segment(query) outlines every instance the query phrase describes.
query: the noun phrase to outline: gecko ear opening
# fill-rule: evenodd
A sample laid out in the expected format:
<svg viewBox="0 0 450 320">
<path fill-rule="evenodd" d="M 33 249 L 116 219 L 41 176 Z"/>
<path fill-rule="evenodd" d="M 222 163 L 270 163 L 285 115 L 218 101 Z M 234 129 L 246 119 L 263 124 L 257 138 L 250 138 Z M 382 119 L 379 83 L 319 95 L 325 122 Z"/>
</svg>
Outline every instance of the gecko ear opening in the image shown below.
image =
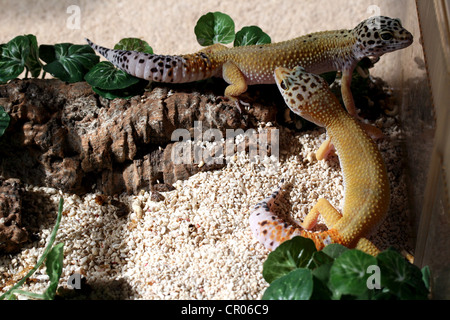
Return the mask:
<svg viewBox="0 0 450 320">
<path fill-rule="evenodd" d="M 288 88 L 286 80 L 283 80 L 280 82 L 280 86 L 282 90 L 287 90 Z"/>
</svg>

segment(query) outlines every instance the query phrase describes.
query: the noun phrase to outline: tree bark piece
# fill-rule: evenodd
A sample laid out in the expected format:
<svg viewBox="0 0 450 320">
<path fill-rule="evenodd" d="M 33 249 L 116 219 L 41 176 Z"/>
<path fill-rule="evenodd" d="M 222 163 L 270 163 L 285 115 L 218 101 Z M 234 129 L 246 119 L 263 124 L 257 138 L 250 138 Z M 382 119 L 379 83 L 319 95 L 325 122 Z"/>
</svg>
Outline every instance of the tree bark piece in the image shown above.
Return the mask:
<svg viewBox="0 0 450 320">
<path fill-rule="evenodd" d="M 234 104 L 216 96 L 208 84 L 189 84 L 176 86 L 154 85 L 153 89 L 128 100 L 119 99 L 109 100 L 99 97 L 86 82 L 68 84 L 56 79 L 30 79 L 26 80 L 15 80 L 0 86 L 0 103 L 11 117 L 10 126 L 0 140 L 0 175 L 6 178 L 17 178 L 26 183 L 57 188 L 63 191 L 80 193 L 97 191 L 109 195 L 125 192 L 134 193 L 156 183 L 172 184 L 179 179 L 185 179 L 196 172 L 221 168 L 224 164 L 200 166 L 196 164 L 174 164 L 171 158 L 172 149 L 177 143 L 171 139 L 176 129 L 186 130 L 194 138 L 194 122 L 201 121 L 203 131 L 212 128 L 219 129 L 225 138 L 226 129 L 244 129 L 255 127 L 257 123 L 275 121 L 276 110 L 275 105 L 254 103 L 249 111 L 240 112 Z"/>
</svg>

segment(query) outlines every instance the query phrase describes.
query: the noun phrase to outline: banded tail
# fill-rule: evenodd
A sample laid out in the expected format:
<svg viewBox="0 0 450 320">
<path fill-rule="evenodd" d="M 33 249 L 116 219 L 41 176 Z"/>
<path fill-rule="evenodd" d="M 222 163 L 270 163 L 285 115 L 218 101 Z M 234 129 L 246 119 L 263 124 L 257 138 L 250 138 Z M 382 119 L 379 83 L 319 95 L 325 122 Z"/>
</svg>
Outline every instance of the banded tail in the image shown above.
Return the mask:
<svg viewBox="0 0 450 320">
<path fill-rule="evenodd" d="M 188 55 L 175 56 L 151 54 L 134 51 L 118 50 L 109 49 L 104 47 L 98 46 L 88 39 L 86 39 L 89 45 L 103 56 L 118 68 L 133 76 L 147 80 L 170 83 L 183 83 L 201 80 L 215 76 L 220 70 L 215 62 L 214 64 L 205 52 L 200 52 Z"/>
<path fill-rule="evenodd" d="M 331 229 L 321 232 L 315 232 L 309 231 L 298 225 L 293 225 L 289 223 L 284 219 L 276 214 L 276 210 L 282 196 L 281 187 L 279 189 L 272 193 L 272 195 L 258 203 L 251 212 L 249 219 L 250 228 L 255 238 L 269 250 L 274 250 L 283 242 L 291 239 L 296 236 L 301 236 L 313 240 L 318 251 L 321 250 L 327 245 L 333 243 L 342 243 L 342 239 L 337 230 L 335 229 Z"/>
</svg>

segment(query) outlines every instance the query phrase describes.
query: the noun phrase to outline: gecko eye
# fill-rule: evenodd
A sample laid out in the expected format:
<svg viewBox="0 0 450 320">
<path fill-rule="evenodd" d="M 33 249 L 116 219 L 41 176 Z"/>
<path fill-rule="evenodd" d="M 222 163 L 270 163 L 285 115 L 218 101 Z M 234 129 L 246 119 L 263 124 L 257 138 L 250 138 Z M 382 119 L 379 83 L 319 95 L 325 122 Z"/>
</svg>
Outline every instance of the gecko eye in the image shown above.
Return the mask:
<svg viewBox="0 0 450 320">
<path fill-rule="evenodd" d="M 381 32 L 380 38 L 386 41 L 392 40 L 391 39 L 393 38 L 393 34 L 391 32 L 387 31 L 382 33 Z"/>
<path fill-rule="evenodd" d="M 285 80 L 283 80 L 282 82 L 281 80 L 280 86 L 282 90 L 287 90 L 288 88 L 287 84 Z"/>
</svg>

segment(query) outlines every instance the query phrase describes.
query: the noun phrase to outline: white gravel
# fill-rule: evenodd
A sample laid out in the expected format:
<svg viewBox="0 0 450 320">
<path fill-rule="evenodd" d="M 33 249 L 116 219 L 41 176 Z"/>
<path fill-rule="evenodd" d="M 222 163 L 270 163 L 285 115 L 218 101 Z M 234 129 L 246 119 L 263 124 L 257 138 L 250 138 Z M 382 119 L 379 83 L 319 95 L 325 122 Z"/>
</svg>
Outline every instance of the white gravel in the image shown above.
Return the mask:
<svg viewBox="0 0 450 320">
<path fill-rule="evenodd" d="M 323 129 L 294 134 L 286 129 L 280 131 L 281 145 L 281 162 L 273 161 L 269 158 L 252 163 L 245 154 L 236 157 L 222 170 L 196 174 L 186 181 L 178 181 L 173 191 L 163 193 L 165 200 L 160 202 L 151 201 L 149 192 L 143 191 L 136 195 L 121 195 L 117 199 L 131 207 L 129 214 L 119 215 L 116 207 L 106 202 L 102 206 L 96 202 L 96 193 L 83 196 L 64 194 L 64 213 L 56 242 L 65 242 L 64 267 L 60 285 L 66 287 L 68 278 L 75 273 L 81 273 L 93 287 L 99 298 L 138 299 L 259 299 L 267 286 L 262 276 L 262 266 L 269 252 L 252 238 L 248 223 L 249 212 L 252 206 L 272 192 L 283 178 L 292 179 L 294 186 L 291 194 L 292 212 L 295 219 L 300 220 L 316 202 L 319 197 L 325 197 L 338 208 L 342 208 L 343 192 L 342 176 L 337 156 L 325 161 L 315 161 L 314 152 L 325 138 Z M 401 133 L 392 117 L 377 121 L 385 130 L 388 138 L 378 143 L 386 160 L 392 189 L 392 201 L 389 217 L 379 230 L 373 240 L 383 248 L 394 245 L 401 249 L 409 249 L 408 207 L 406 199 L 406 189 L 399 145 Z M 28 186 L 37 199 L 41 199 L 43 194 L 50 196 L 50 203 L 36 201 L 36 211 L 41 225 L 40 240 L 29 245 L 19 254 L 0 257 L 0 286 L 5 291 L 34 265 L 43 250 L 53 226 L 60 194 L 57 190 Z M 22 289 L 42 293 L 48 284 L 43 266 Z"/>
</svg>

